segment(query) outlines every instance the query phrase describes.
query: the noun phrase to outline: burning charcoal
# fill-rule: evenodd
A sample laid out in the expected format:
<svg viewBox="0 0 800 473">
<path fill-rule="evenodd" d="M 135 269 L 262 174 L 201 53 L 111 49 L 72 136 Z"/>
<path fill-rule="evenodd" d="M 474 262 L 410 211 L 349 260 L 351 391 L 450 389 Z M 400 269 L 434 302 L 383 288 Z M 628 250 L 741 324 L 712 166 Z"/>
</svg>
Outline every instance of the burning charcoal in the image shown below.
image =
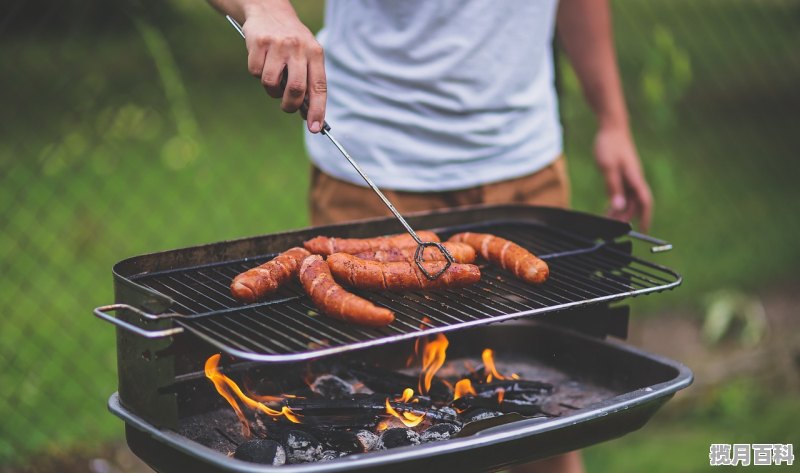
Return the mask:
<svg viewBox="0 0 800 473">
<path fill-rule="evenodd" d="M 356 436 L 363 447 L 363 451 L 369 451 L 373 450 L 377 448 L 379 443 L 380 437 L 372 432 L 365 430 L 361 430 L 357 432 Z"/>
<path fill-rule="evenodd" d="M 278 443 L 274 441 L 265 439 L 254 439 L 245 442 L 238 446 L 234 454 L 234 458 L 245 461 L 263 464 L 268 464 L 277 466 L 282 465 L 286 462 L 286 453 L 283 447 Z"/>
<path fill-rule="evenodd" d="M 526 396 L 533 397 L 552 394 L 553 388 L 552 384 L 537 381 L 519 380 L 495 380 L 488 383 L 482 383 L 472 384 L 479 397 L 492 397 L 497 396 L 497 393 L 502 390 L 506 398 L 509 399 Z"/>
<path fill-rule="evenodd" d="M 304 417 L 303 423 L 317 425 L 334 425 L 338 427 L 353 427 L 373 425 L 378 417 L 384 416 L 386 412 L 386 397 L 375 395 L 356 395 L 352 398 L 336 400 L 310 399 L 287 399 L 286 403 L 293 412 Z M 427 420 L 443 422 L 456 422 L 457 418 L 451 414 L 453 412 L 427 408 L 416 403 L 405 403 L 394 401 L 390 401 L 391 406 L 397 411 L 408 412 L 419 415 L 424 413 Z"/>
<path fill-rule="evenodd" d="M 406 387 L 413 386 L 417 386 L 419 380 L 417 376 L 412 376 L 382 368 L 372 367 L 365 365 L 359 365 L 352 367 L 348 370 L 350 375 L 364 383 L 369 388 L 374 392 L 392 395 L 400 395 Z M 439 400 L 443 400 L 451 397 L 450 389 L 438 378 L 434 378 L 432 382 L 429 394 L 432 399 Z"/>
<path fill-rule="evenodd" d="M 447 440 L 460 431 L 460 427 L 454 424 L 448 423 L 441 423 L 430 427 L 420 435 L 422 443 L 434 441 Z"/>
<path fill-rule="evenodd" d="M 355 391 L 352 385 L 346 381 L 334 375 L 327 374 L 319 376 L 312 384 L 311 388 L 314 392 L 319 394 L 328 399 L 339 399 L 348 398 L 355 394 Z"/>
<path fill-rule="evenodd" d="M 451 407 L 447 406 L 443 406 L 437 409 L 439 413 L 445 416 L 451 417 L 453 419 L 458 419 L 458 415 L 456 410 Z"/>
<path fill-rule="evenodd" d="M 310 434 L 299 430 L 292 430 L 286 433 L 284 444 L 285 446 L 287 459 L 290 464 L 314 462 L 320 460 L 323 452 L 323 448 L 320 442 Z"/>
<path fill-rule="evenodd" d="M 420 435 L 411 429 L 399 428 L 392 428 L 384 431 L 381 435 L 376 449 L 382 450 L 412 445 L 417 445 L 421 443 Z"/>
<path fill-rule="evenodd" d="M 472 422 L 491 418 L 496 417 L 503 414 L 502 413 L 485 408 L 479 407 L 466 412 L 461 416 L 461 420 L 466 424 Z"/>
</svg>

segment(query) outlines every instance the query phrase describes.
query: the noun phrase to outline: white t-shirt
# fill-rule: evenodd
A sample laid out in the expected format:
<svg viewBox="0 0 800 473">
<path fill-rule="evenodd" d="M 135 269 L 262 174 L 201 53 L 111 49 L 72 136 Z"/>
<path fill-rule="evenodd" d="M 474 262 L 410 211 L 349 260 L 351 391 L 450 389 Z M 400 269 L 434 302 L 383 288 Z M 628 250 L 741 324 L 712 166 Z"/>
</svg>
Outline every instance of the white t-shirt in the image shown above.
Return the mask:
<svg viewBox="0 0 800 473">
<path fill-rule="evenodd" d="M 324 26 L 317 38 L 324 48 L 328 88 L 327 118 L 335 136 L 380 188 L 408 191 L 438 191 L 455 190 L 526 175 L 546 167 L 562 153 L 562 139 L 553 74 L 552 46 L 557 0 L 327 0 Z M 367 185 L 326 137 L 306 132 L 306 146 L 311 160 L 326 173 L 354 184 Z"/>
</svg>

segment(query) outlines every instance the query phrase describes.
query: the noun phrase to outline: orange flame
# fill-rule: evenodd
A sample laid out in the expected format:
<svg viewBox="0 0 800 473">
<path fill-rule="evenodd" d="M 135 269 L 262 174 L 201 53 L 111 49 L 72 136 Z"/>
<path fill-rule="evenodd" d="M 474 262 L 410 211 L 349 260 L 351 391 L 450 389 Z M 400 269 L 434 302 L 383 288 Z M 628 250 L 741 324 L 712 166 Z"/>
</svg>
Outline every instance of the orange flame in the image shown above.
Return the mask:
<svg viewBox="0 0 800 473">
<path fill-rule="evenodd" d="M 418 337 L 415 341 L 414 345 L 414 349 L 412 353 L 410 353 L 406 361 L 406 367 L 410 367 L 419 356 L 420 354 L 420 346 L 422 338 Z M 424 316 L 419 326 L 419 329 L 422 330 L 430 323 L 430 319 L 426 316 Z"/>
<path fill-rule="evenodd" d="M 504 397 L 505 390 L 501 388 L 497 392 L 497 400 L 498 404 L 502 404 Z"/>
<path fill-rule="evenodd" d="M 205 368 L 206 377 L 210 379 L 214 384 L 217 390 L 233 407 L 243 425 L 243 432 L 247 432 L 246 437 L 249 438 L 249 426 L 245 417 L 229 390 L 233 392 L 247 407 L 256 410 L 273 417 L 283 416 L 293 423 L 301 423 L 298 415 L 292 412 L 288 406 L 282 406 L 280 411 L 275 410 L 245 395 L 236 383 L 218 370 L 218 366 L 220 358 L 220 354 L 214 354 L 206 361 Z"/>
<path fill-rule="evenodd" d="M 496 369 L 494 361 L 494 351 L 488 348 L 482 351 L 482 358 L 485 370 L 489 372 L 486 379 L 486 382 L 491 382 L 493 378 L 500 380 L 508 379 L 499 373 Z"/>
<path fill-rule="evenodd" d="M 399 396 L 401 397 L 395 399 L 396 401 L 406 403 L 410 401 L 413 397 L 415 391 L 411 388 L 406 388 L 403 392 L 402 396 Z"/>
<path fill-rule="evenodd" d="M 387 413 L 397 418 L 407 427 L 414 427 L 420 424 L 424 420 L 425 414 L 416 414 L 409 412 L 403 412 L 402 415 L 395 410 L 391 405 L 387 397 L 385 403 Z M 379 424 L 379 430 L 382 425 Z M 407 389 L 407 391 L 411 389 Z"/>
<path fill-rule="evenodd" d="M 212 381 L 217 391 L 233 408 L 242 425 L 242 433 L 244 437 L 249 439 L 251 435 L 250 426 L 243 412 L 233 396 L 227 391 L 226 387 L 225 376 L 220 373 L 217 368 L 220 356 L 219 353 L 209 358 L 205 364 L 205 376 Z"/>
<path fill-rule="evenodd" d="M 455 386 L 453 402 L 454 401 L 469 394 L 476 396 L 476 392 L 472 385 L 470 379 L 464 378 L 457 382 Z"/>
<path fill-rule="evenodd" d="M 440 332 L 433 341 L 429 341 L 425 346 L 422 359 L 423 365 L 419 380 L 418 387 L 420 394 L 425 394 L 429 392 L 432 380 L 436 373 L 444 364 L 446 357 L 446 352 L 449 342 L 445 335 Z"/>
</svg>

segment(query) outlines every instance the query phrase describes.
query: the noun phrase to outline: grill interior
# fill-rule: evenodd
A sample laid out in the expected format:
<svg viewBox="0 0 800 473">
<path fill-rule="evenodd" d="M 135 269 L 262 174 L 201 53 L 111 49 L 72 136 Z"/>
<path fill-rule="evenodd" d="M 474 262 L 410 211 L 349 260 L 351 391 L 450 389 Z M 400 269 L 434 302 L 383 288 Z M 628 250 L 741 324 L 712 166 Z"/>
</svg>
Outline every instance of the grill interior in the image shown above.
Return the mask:
<svg viewBox="0 0 800 473">
<path fill-rule="evenodd" d="M 516 242 L 548 262 L 552 271 L 549 280 L 539 287 L 524 284 L 505 271 L 488 264 L 481 264 L 482 277 L 479 283 L 467 288 L 434 292 L 381 293 L 369 291 L 353 291 L 396 312 L 396 321 L 388 327 L 368 328 L 342 323 L 319 314 L 298 283 L 289 284 L 268 301 L 247 305 L 234 300 L 229 294 L 229 284 L 234 276 L 275 256 L 271 254 L 231 261 L 142 274 L 130 277 L 134 282 L 168 296 L 174 301 L 170 310 L 181 315 L 175 322 L 224 351 L 237 357 L 258 361 L 296 361 L 416 337 L 427 334 L 568 308 L 672 288 L 680 283 L 680 277 L 667 268 L 638 259 L 619 249 L 611 242 L 590 239 L 539 223 L 514 221 L 486 223 L 434 229 L 444 239 L 461 230 L 489 232 Z"/>
</svg>

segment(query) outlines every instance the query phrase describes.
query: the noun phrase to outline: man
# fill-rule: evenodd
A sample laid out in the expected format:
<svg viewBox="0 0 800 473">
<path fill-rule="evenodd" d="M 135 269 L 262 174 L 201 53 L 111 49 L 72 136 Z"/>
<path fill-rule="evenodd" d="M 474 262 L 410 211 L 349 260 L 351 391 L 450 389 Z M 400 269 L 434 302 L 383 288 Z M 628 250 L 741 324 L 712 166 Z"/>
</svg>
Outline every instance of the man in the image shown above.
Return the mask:
<svg viewBox="0 0 800 473">
<path fill-rule="evenodd" d="M 314 166 L 310 194 L 312 224 L 320 224 L 387 214 L 385 207 L 326 139 L 317 136 L 327 116 L 338 138 L 401 212 L 480 203 L 524 203 L 567 207 L 570 201 L 554 82 L 552 38 L 557 23 L 561 44 L 570 59 L 599 123 L 593 149 L 610 198 L 609 216 L 625 220 L 637 219 L 645 231 L 651 220 L 652 200 L 632 138 L 614 54 L 608 0 L 433 0 L 329 0 L 326 5 L 325 26 L 317 38 L 301 23 L 288 0 L 210 0 L 217 8 L 242 22 L 248 51 L 248 70 L 261 80 L 269 96 L 280 99 L 283 111 L 296 112 L 307 96 L 308 104 L 306 146 Z M 569 454 L 528 466 L 527 471 L 583 471 L 579 455 Z M 280 83 L 286 71 L 286 90 Z"/>
</svg>

